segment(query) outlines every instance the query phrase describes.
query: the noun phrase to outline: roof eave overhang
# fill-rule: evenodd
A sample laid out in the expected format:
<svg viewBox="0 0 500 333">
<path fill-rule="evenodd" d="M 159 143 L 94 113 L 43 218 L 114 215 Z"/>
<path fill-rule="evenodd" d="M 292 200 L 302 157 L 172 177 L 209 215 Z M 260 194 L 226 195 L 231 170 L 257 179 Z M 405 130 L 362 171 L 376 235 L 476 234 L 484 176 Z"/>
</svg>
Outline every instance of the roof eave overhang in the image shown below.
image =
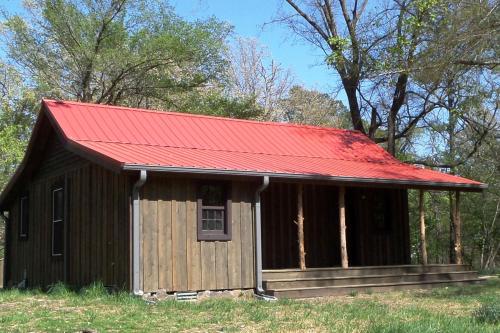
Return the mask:
<svg viewBox="0 0 500 333">
<path fill-rule="evenodd" d="M 456 191 L 481 192 L 488 187 L 486 184 L 473 184 L 459 183 L 420 181 L 368 178 L 331 176 L 316 174 L 305 174 L 283 173 L 249 171 L 239 170 L 180 167 L 145 165 L 125 163 L 122 170 L 131 171 L 145 170 L 154 172 L 173 173 L 196 174 L 210 175 L 231 176 L 261 177 L 266 176 L 276 180 L 317 181 L 329 182 L 333 184 L 345 185 L 360 186 L 397 187 L 415 189 L 442 190 L 447 191 L 451 190 Z"/>
</svg>

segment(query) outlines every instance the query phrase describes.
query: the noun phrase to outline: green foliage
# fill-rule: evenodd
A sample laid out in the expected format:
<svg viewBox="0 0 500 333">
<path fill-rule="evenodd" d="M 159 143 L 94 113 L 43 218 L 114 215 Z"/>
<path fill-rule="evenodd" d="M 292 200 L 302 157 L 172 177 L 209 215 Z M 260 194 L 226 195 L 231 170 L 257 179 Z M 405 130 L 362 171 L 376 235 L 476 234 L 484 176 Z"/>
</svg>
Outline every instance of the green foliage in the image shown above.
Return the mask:
<svg viewBox="0 0 500 333">
<path fill-rule="evenodd" d="M 331 97 L 327 94 L 314 90 L 310 90 L 300 86 L 293 86 L 290 90 L 287 98 L 281 100 L 281 107 L 283 110 L 283 120 L 289 122 L 303 124 L 341 128 L 350 128 L 350 121 L 348 111 L 343 103 Z"/>
<path fill-rule="evenodd" d="M 158 106 L 171 101 L 174 96 L 214 81 L 224 80 L 226 38 L 231 31 L 231 27 L 212 18 L 205 21 L 189 22 L 177 17 L 172 8 L 159 1 L 120 1 L 104 2 L 95 0 L 82 2 L 74 0 L 48 0 L 36 3 L 30 3 L 28 16 L 10 16 L 4 23 L 5 28 L 4 35 L 9 57 L 17 63 L 22 71 L 39 87 L 43 87 L 46 96 L 92 102 L 131 105 L 154 104 Z"/>
<path fill-rule="evenodd" d="M 191 93 L 189 98 L 183 99 L 183 104 L 178 107 L 179 111 L 198 114 L 245 119 L 255 119 L 260 117 L 263 113 L 263 109 L 256 104 L 254 98 L 234 98 L 226 96 L 219 92 L 215 91 L 209 91 L 205 93 Z"/>
<path fill-rule="evenodd" d="M 2 156 L 0 163 L 0 191 L 5 186 L 8 180 L 23 157 L 32 126 L 34 122 L 39 102 L 36 91 L 27 88 L 18 72 L 11 67 L 0 62 L 0 74 L 3 79 L 0 82 L 0 87 L 3 87 L 0 97 L 0 156 Z"/>
<path fill-rule="evenodd" d="M 333 53 L 327 56 L 326 61 L 328 65 L 333 66 L 337 64 L 343 63 L 344 59 L 343 53 L 350 45 L 350 38 L 345 38 L 338 36 L 332 36 L 328 39 L 328 43 Z"/>
<path fill-rule="evenodd" d="M 490 304 L 482 304 L 480 308 L 474 311 L 473 315 L 474 319 L 481 323 L 496 324 L 500 324 L 500 304 L 498 303 L 492 303 Z"/>
<path fill-rule="evenodd" d="M 68 297 L 73 294 L 73 292 L 68 286 L 61 282 L 58 282 L 48 287 L 47 294 L 53 297 L 59 298 L 63 298 Z"/>
</svg>

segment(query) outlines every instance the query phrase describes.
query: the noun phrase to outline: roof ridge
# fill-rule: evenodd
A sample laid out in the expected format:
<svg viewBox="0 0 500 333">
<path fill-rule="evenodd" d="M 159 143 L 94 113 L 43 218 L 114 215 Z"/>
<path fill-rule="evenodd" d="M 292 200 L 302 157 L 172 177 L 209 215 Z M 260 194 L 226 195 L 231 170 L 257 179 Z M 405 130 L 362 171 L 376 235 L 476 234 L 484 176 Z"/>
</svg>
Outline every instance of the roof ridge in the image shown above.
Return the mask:
<svg viewBox="0 0 500 333">
<path fill-rule="evenodd" d="M 318 156 L 299 155 L 283 154 L 274 154 L 261 152 L 241 151 L 237 150 L 215 149 L 206 148 L 198 147 L 187 147 L 168 145 L 147 144 L 143 143 L 128 143 L 115 141 L 97 140 L 76 140 L 69 138 L 75 142 L 82 142 L 103 143 L 107 144 L 130 145 L 142 146 L 155 147 L 161 147 L 179 149 L 201 150 L 208 151 L 220 152 L 235 153 L 250 154 L 259 155 L 274 156 L 287 157 L 298 157 L 319 159 L 328 160 L 334 160 L 356 162 L 361 162 L 381 164 L 390 165 L 397 165 L 401 164 L 406 165 L 410 165 L 394 158 L 390 161 L 376 161 L 372 159 L 354 159 L 338 158 Z"/>
<path fill-rule="evenodd" d="M 320 126 L 281 122 L 265 121 L 235 118 L 190 113 L 168 110 L 138 108 L 115 105 L 91 103 L 74 101 L 46 99 L 41 99 L 44 101 L 65 104 L 63 103 L 71 104 L 89 106 L 104 108 L 121 109 L 126 111 L 139 112 L 163 114 L 166 115 L 184 117 L 193 117 L 213 119 L 217 120 L 250 123 L 266 125 L 313 129 L 316 130 L 331 131 L 344 132 L 348 132 L 359 135 L 363 133 L 359 130 Z"/>
</svg>

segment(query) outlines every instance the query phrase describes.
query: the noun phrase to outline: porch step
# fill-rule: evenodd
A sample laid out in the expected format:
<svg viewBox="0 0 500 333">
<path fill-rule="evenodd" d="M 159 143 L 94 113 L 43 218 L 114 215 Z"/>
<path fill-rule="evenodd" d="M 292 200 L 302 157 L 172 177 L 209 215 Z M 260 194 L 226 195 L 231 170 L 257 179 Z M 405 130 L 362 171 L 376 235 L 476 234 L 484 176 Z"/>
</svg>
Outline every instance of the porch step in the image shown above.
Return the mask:
<svg viewBox="0 0 500 333">
<path fill-rule="evenodd" d="M 467 272 L 471 270 L 470 266 L 466 265 L 441 264 L 423 266 L 419 265 L 403 265 L 381 266 L 374 266 L 352 267 L 345 269 L 339 267 L 327 268 L 308 268 L 307 270 L 303 271 L 299 269 L 283 269 L 263 270 L 263 280 L 291 279 L 296 278 L 327 278 L 350 277 L 360 277 L 370 275 L 392 275 L 434 273 Z"/>
<path fill-rule="evenodd" d="M 278 298 L 306 298 L 328 296 L 333 296 L 348 295 L 354 293 L 360 293 L 381 292 L 397 290 L 418 289 L 423 289 L 453 285 L 453 286 L 460 285 L 479 284 L 486 280 L 478 277 L 472 279 L 444 280 L 409 282 L 387 283 L 376 283 L 349 285 L 337 286 L 312 287 L 302 288 L 289 288 L 283 289 L 267 290 L 267 294 L 273 295 Z"/>
<path fill-rule="evenodd" d="M 359 276 L 346 276 L 324 277 L 304 277 L 294 278 L 268 279 L 264 281 L 264 289 L 275 290 L 300 288 L 323 287 L 343 286 L 364 285 L 395 284 L 400 283 L 415 283 L 441 281 L 451 281 L 472 280 L 477 278 L 477 272 L 473 271 L 460 271 L 456 272 L 443 272 L 420 273 L 392 274 L 369 275 Z"/>
</svg>

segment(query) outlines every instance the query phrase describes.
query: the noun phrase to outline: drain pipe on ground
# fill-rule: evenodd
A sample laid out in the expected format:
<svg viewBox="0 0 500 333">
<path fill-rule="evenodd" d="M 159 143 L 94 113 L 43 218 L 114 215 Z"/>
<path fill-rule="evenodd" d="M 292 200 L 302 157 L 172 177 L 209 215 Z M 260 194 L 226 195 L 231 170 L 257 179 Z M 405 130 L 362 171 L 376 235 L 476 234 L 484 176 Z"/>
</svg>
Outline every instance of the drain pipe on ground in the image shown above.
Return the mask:
<svg viewBox="0 0 500 333">
<path fill-rule="evenodd" d="M 272 301 L 276 300 L 276 297 L 270 295 L 266 295 L 263 288 L 262 279 L 262 249 L 261 226 L 261 201 L 260 194 L 268 187 L 269 183 L 269 176 L 264 176 L 263 180 L 263 184 L 258 188 L 255 194 L 255 251 L 256 265 L 255 269 L 256 277 L 256 288 L 255 297 L 262 300 L 268 301 Z"/>
<path fill-rule="evenodd" d="M 133 250 L 132 258 L 133 266 L 133 291 L 134 295 L 141 296 L 143 295 L 143 291 L 141 288 L 141 276 L 140 257 L 141 259 L 140 247 L 142 235 L 141 236 L 140 217 L 140 189 L 145 183 L 147 179 L 147 174 L 146 170 L 140 170 L 140 174 L 139 178 L 133 186 L 132 196 L 133 198 L 133 215 L 132 228 Z"/>
</svg>

